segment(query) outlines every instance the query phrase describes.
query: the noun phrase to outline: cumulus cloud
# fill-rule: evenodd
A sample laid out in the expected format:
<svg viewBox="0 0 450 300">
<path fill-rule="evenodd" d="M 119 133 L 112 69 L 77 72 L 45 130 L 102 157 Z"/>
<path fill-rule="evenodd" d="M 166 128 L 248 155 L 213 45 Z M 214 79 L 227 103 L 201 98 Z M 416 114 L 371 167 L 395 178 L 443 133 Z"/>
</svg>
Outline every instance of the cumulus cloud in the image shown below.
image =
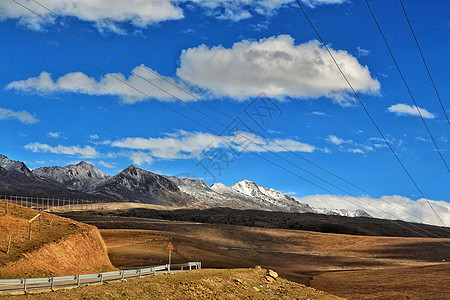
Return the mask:
<svg viewBox="0 0 450 300">
<path fill-rule="evenodd" d="M 399 116 L 418 116 L 422 115 L 423 118 L 430 119 L 434 119 L 436 116 L 432 113 L 422 108 L 419 108 L 420 113 L 420 114 L 419 113 L 416 107 L 405 104 L 397 104 L 389 107 L 388 110 L 390 112 L 395 113 Z"/>
<path fill-rule="evenodd" d="M 380 198 L 364 197 L 357 198 L 349 196 L 338 197 L 333 195 L 313 195 L 299 198 L 296 198 L 299 202 L 306 203 L 314 207 L 323 207 L 329 209 L 341 209 L 352 210 L 363 209 L 371 215 L 378 218 L 395 219 L 443 226 L 441 222 L 431 209 L 425 199 L 413 200 L 406 197 L 396 195 L 388 196 L 384 196 Z M 447 226 L 450 226 L 450 203 L 443 201 L 428 200 Z"/>
<path fill-rule="evenodd" d="M 28 112 L 26 111 L 15 111 L 8 109 L 4 108 L 0 108 L 0 120 L 16 119 L 23 123 L 28 124 L 33 124 L 39 122 L 39 120 L 34 116 Z"/>
<path fill-rule="evenodd" d="M 265 152 L 269 151 L 278 152 L 292 151 L 301 152 L 313 152 L 318 149 L 311 145 L 291 139 L 277 139 L 273 141 L 269 141 L 253 134 L 242 132 L 232 134 L 234 135 L 225 136 L 226 140 L 220 136 L 207 133 L 197 132 L 189 132 L 181 130 L 176 133 L 160 138 L 150 138 L 132 137 L 123 139 L 112 142 L 110 146 L 134 150 L 147 151 L 142 154 L 148 153 L 149 157 L 161 159 L 189 159 L 198 157 L 203 151 L 212 149 L 225 148 L 227 147 L 235 151 L 244 152 Z M 131 159 L 149 158 L 141 154 Z M 265 150 L 257 145 L 264 146 Z"/>
<path fill-rule="evenodd" d="M 100 96 L 118 96 L 126 103 L 134 103 L 142 101 L 150 97 L 168 101 L 175 101 L 174 96 L 184 100 L 192 100 L 193 98 L 174 86 L 174 81 L 170 78 L 161 79 L 160 77 L 147 70 L 146 66 L 142 65 L 133 69 L 133 74 L 128 77 L 120 73 L 112 73 L 111 76 L 106 75 L 97 80 L 81 72 L 77 72 L 69 73 L 53 81 L 50 73 L 44 71 L 37 77 L 32 77 L 25 80 L 15 81 L 8 84 L 6 88 L 28 92 L 46 94 L 60 92 L 68 92 Z M 148 82 L 149 80 L 153 85 Z"/>
<path fill-rule="evenodd" d="M 329 97 L 341 105 L 348 105 L 355 101 L 350 95 L 348 86 L 327 52 L 316 40 L 296 45 L 293 38 L 287 34 L 251 42 L 247 40 L 235 43 L 230 49 L 222 46 L 210 47 L 203 45 L 183 51 L 180 58 L 180 66 L 177 70 L 177 75 L 187 82 L 217 97 L 227 96 L 242 100 L 259 95 L 263 93 L 272 98 L 282 99 L 286 97 L 307 98 Z M 371 76 L 367 66 L 360 65 L 357 59 L 346 51 L 330 49 L 330 50 L 357 92 L 374 94 L 378 92 L 380 88 L 379 82 Z"/>
<path fill-rule="evenodd" d="M 89 146 L 82 147 L 78 146 L 62 146 L 64 145 L 51 146 L 47 144 L 37 143 L 33 143 L 27 144 L 24 148 L 28 150 L 33 152 L 46 153 L 60 154 L 71 155 L 77 155 L 83 158 L 96 158 L 100 156 L 100 155 L 93 147 Z"/>
<path fill-rule="evenodd" d="M 138 27 L 145 27 L 153 23 L 169 20 L 174 20 L 183 18 L 183 10 L 177 6 L 176 1 L 166 0 L 154 0 L 150 1 L 134 0 L 121 1 L 101 0 L 47 0 L 42 2 L 43 5 L 61 15 L 68 17 L 74 17 L 84 21 L 92 22 L 101 30 L 107 29 L 117 33 L 123 33 L 118 24 L 126 22 Z M 22 22 L 36 30 L 43 30 L 45 21 L 35 15 L 12 1 L 0 1 L 0 10 L 12 18 L 18 18 Z M 52 20 L 56 17 L 44 8 L 31 1 L 22 2 L 25 6 L 48 19 Z"/>
<path fill-rule="evenodd" d="M 167 77 L 163 79 L 149 71 L 144 65 L 136 67 L 131 75 L 116 73 L 96 79 L 81 72 L 68 73 L 56 79 L 52 78 L 50 73 L 44 71 L 39 76 L 9 83 L 6 88 L 35 93 L 45 93 L 68 92 L 103 96 L 107 95 L 120 97 L 125 103 L 135 103 L 152 97 L 165 101 L 175 101 L 174 96 L 184 101 L 196 99 L 174 86 L 174 84 L 182 85 L 185 90 L 198 90 L 205 98 L 222 97 L 231 97 L 242 101 L 262 94 L 281 100 L 287 97 L 302 98 L 311 98 L 328 97 L 343 106 L 351 105 L 354 101 L 347 84 L 324 48 L 315 40 L 295 46 L 293 37 L 283 35 L 257 41 L 243 41 L 236 43 L 229 49 L 219 46 L 210 48 L 204 45 L 182 51 L 177 72 L 178 79 Z M 379 82 L 371 77 L 367 66 L 361 66 L 357 60 L 346 51 L 330 49 L 355 89 L 360 92 L 373 94 L 378 92 L 380 87 Z"/>
</svg>

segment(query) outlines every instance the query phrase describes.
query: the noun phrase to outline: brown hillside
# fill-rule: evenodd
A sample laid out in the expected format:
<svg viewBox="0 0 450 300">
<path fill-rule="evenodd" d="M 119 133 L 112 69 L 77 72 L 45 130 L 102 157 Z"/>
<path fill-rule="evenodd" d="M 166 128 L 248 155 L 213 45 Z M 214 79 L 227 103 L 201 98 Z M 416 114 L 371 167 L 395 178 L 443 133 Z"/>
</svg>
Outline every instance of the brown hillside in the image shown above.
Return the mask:
<svg viewBox="0 0 450 300">
<path fill-rule="evenodd" d="M 5 202 L 0 200 L 0 278 L 12 278 L 58 276 L 97 272 L 114 269 L 107 255 L 106 247 L 96 227 L 91 226 L 43 212 L 41 227 L 39 230 L 39 218 L 32 223 L 32 239 L 28 240 L 28 221 L 39 213 L 35 210 L 10 203 L 8 207 L 8 215 L 4 214 Z M 11 235 L 11 245 L 10 252 L 6 254 L 8 245 L 9 235 Z"/>
</svg>

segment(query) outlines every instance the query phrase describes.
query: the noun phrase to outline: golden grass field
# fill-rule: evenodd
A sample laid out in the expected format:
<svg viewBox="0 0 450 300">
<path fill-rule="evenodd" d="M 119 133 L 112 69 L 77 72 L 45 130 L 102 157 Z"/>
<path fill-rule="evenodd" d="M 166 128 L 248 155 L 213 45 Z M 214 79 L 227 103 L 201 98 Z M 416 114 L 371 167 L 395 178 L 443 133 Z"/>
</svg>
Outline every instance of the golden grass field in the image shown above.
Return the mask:
<svg viewBox="0 0 450 300">
<path fill-rule="evenodd" d="M 256 265 L 276 270 L 283 277 L 335 295 L 351 299 L 448 299 L 447 291 L 450 286 L 450 264 L 441 260 L 448 261 L 449 251 L 442 243 L 450 244 L 450 239 L 375 237 L 320 233 L 313 232 L 226 225 L 194 224 L 183 222 L 166 222 L 138 220 L 129 220 L 110 218 L 119 222 L 120 226 L 133 227 L 132 223 L 137 222 L 146 226 L 149 230 L 117 229 L 102 229 L 101 233 L 107 245 L 110 258 L 114 266 L 153 265 L 167 262 L 166 244 L 171 241 L 176 249 L 173 254 L 174 263 L 189 261 L 202 261 L 205 268 L 229 268 L 252 267 Z"/>
</svg>

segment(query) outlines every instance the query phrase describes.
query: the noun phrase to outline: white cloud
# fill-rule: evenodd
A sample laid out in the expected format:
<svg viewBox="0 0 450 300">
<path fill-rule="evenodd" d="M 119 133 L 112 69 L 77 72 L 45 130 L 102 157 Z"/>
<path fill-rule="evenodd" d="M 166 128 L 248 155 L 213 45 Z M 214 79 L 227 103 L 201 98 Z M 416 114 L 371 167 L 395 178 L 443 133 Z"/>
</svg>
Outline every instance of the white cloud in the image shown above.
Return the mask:
<svg viewBox="0 0 450 300">
<path fill-rule="evenodd" d="M 74 17 L 83 21 L 91 22 L 101 31 L 107 30 L 119 34 L 125 34 L 124 23 L 129 23 L 136 27 L 142 28 L 162 21 L 183 19 L 184 15 L 183 10 L 179 5 L 188 4 L 191 8 L 193 3 L 205 10 L 206 14 L 216 18 L 234 21 L 250 18 L 256 14 L 269 16 L 275 13 L 279 9 L 288 5 L 295 4 L 294 0 L 208 0 L 153 0 L 149 1 L 135 0 L 122 1 L 118 0 L 46 0 L 40 2 L 51 10 L 66 17 Z M 31 12 L 11 1 L 0 1 L 0 10 L 12 18 L 19 18 L 21 22 L 36 30 L 45 30 L 46 22 Z M 51 21 L 55 21 L 55 16 L 41 6 L 31 1 L 26 1 L 23 5 Z M 341 4 L 347 0 L 302 0 L 302 2 L 312 8 L 324 4 Z M 0 20 L 5 20 L 4 16 Z"/>
<path fill-rule="evenodd" d="M 310 115 L 325 116 L 329 116 L 329 115 L 323 112 L 318 111 L 314 111 L 310 113 Z"/>
<path fill-rule="evenodd" d="M 298 45 L 294 45 L 294 39 L 287 34 L 256 41 L 250 41 L 246 40 L 236 43 L 230 49 L 219 46 L 210 48 L 204 45 L 184 50 L 180 58 L 181 63 L 176 75 L 187 82 L 204 90 L 213 96 L 220 97 L 228 96 L 241 100 L 257 96 L 263 93 L 272 98 L 282 99 L 286 97 L 303 98 L 311 98 L 328 97 L 342 105 L 349 105 L 355 101 L 350 95 L 349 87 L 333 62 L 326 50 L 315 40 Z M 372 78 L 367 67 L 360 65 L 356 58 L 344 50 L 330 50 L 357 92 L 376 94 L 380 88 L 379 82 Z"/>
<path fill-rule="evenodd" d="M 94 135 L 90 135 L 90 139 L 93 140 L 98 140 L 99 138 L 100 137 L 96 134 L 92 134 Z"/>
<path fill-rule="evenodd" d="M 397 105 L 393 105 L 388 108 L 388 111 L 391 112 L 395 113 L 400 116 L 420 116 L 418 111 L 416 107 L 415 106 L 411 106 L 404 104 L 395 104 Z M 430 119 L 434 119 L 436 116 L 432 113 L 422 108 L 419 108 L 420 113 L 421 113 L 423 118 Z"/>
<path fill-rule="evenodd" d="M 39 122 L 39 121 L 36 117 L 25 111 L 15 111 L 8 109 L 4 108 L 0 108 L 0 120 L 16 119 L 23 123 L 29 124 L 33 124 Z"/>
<path fill-rule="evenodd" d="M 68 92 L 100 96 L 105 95 L 121 97 L 125 103 L 135 103 L 149 98 L 150 97 L 168 101 L 173 101 L 177 100 L 162 90 L 164 90 L 181 99 L 188 100 L 193 100 L 193 98 L 172 85 L 171 83 L 176 83 L 170 78 L 162 79 L 148 70 L 143 64 L 133 69 L 133 73 L 138 75 L 131 75 L 127 78 L 122 73 L 111 73 L 116 78 L 106 75 L 97 80 L 81 72 L 69 73 L 55 80 L 52 79 L 50 73 L 43 71 L 38 77 L 34 77 L 19 81 L 15 81 L 8 84 L 6 88 L 11 89 L 19 90 L 27 92 L 44 93 Z M 152 82 L 154 85 L 150 84 L 148 81 Z M 115 78 L 121 79 L 119 81 Z M 144 78 L 149 81 L 141 79 Z"/>
<path fill-rule="evenodd" d="M 261 15 L 269 16 L 275 13 L 279 9 L 291 5 L 296 5 L 296 1 L 292 0 L 273 0 L 269 1 L 265 0 L 190 0 L 208 11 L 206 13 L 219 19 L 225 19 L 237 22 L 241 20 L 250 18 L 256 14 Z M 330 4 L 338 4 L 346 2 L 346 0 L 302 0 L 303 3 L 312 8 L 313 8 L 319 5 Z"/>
<path fill-rule="evenodd" d="M 348 150 L 349 152 L 354 153 L 365 154 L 365 153 L 362 149 L 358 148 L 353 148 L 355 149 L 350 149 Z"/>
<path fill-rule="evenodd" d="M 350 144 L 354 142 L 351 140 L 344 140 L 334 135 L 329 135 L 326 140 L 331 143 L 335 145 L 337 145 L 346 144 L 344 143 Z"/>
<path fill-rule="evenodd" d="M 143 152 L 139 151 L 140 152 L 132 152 L 129 157 L 133 162 L 135 164 L 139 166 L 140 166 L 146 163 L 147 164 L 152 164 L 154 160 L 153 159 L 151 156 Z"/>
<path fill-rule="evenodd" d="M 306 203 L 314 207 L 323 207 L 329 209 L 341 209 L 352 210 L 363 209 L 374 217 L 390 219 L 399 219 L 409 221 L 433 224 L 442 226 L 441 222 L 431 209 L 425 199 L 413 200 L 409 198 L 396 195 L 390 196 L 384 196 L 380 198 L 364 197 L 357 198 L 348 196 L 339 197 L 332 195 L 316 195 L 312 196 L 307 196 L 300 198 L 296 198 L 299 202 Z M 450 203 L 443 201 L 428 200 L 447 226 L 450 226 Z M 363 203 L 363 201 L 364 201 L 370 204 Z M 419 218 L 413 217 L 418 216 Z"/>
<path fill-rule="evenodd" d="M 108 163 L 104 161 L 98 161 L 98 165 L 108 168 L 116 168 L 116 165 L 109 163 Z"/>
<path fill-rule="evenodd" d="M 183 11 L 175 3 L 179 1 L 163 0 L 154 0 L 150 1 L 134 0 L 121 1 L 115 0 L 48 0 L 39 2 L 59 14 L 68 17 L 74 17 L 84 21 L 92 22 L 101 30 L 107 29 L 117 33 L 123 33 L 123 29 L 119 27 L 120 23 L 128 22 L 137 27 L 145 27 L 153 23 L 169 20 L 174 20 L 183 18 Z M 0 1 L 0 10 L 12 18 L 18 18 L 22 22 L 36 30 L 43 30 L 45 21 L 35 15 L 12 1 Z M 31 1 L 22 2 L 25 6 L 48 19 L 53 20 L 56 18 L 49 11 Z"/>
<path fill-rule="evenodd" d="M 368 56 L 370 53 L 370 51 L 366 49 L 364 49 L 358 46 L 357 48 L 357 52 L 358 56 Z"/>
<path fill-rule="evenodd" d="M 235 133 L 224 138 L 213 134 L 198 132 L 189 132 L 180 130 L 176 133 L 160 138 L 140 138 L 142 137 L 127 138 L 113 142 L 111 146 L 116 147 L 143 151 L 147 151 L 150 157 L 161 159 L 188 159 L 198 157 L 204 151 L 210 149 L 224 148 L 229 147 L 235 151 L 250 152 L 248 151 L 259 152 L 268 152 L 266 151 L 279 152 L 291 151 L 300 152 L 313 152 L 318 149 L 311 145 L 290 139 L 277 139 L 269 141 L 253 134 L 243 132 Z M 238 146 L 234 144 L 243 145 L 243 147 Z M 143 156 L 135 156 L 138 159 Z M 258 146 L 264 147 L 264 149 Z"/>
<path fill-rule="evenodd" d="M 47 135 L 52 138 L 58 138 L 62 135 L 60 133 L 56 132 L 48 132 Z"/>
<path fill-rule="evenodd" d="M 319 5 L 330 4 L 341 4 L 347 2 L 347 0 L 301 0 L 302 2 L 311 7 L 315 7 Z"/>
<path fill-rule="evenodd" d="M 54 147 L 47 144 L 37 143 L 33 143 L 27 144 L 24 148 L 33 152 L 48 153 L 58 154 L 73 155 L 78 155 L 83 158 L 96 158 L 100 156 L 100 155 L 93 147 L 89 146 L 82 147 L 78 146 L 67 146 L 59 145 Z"/>
</svg>

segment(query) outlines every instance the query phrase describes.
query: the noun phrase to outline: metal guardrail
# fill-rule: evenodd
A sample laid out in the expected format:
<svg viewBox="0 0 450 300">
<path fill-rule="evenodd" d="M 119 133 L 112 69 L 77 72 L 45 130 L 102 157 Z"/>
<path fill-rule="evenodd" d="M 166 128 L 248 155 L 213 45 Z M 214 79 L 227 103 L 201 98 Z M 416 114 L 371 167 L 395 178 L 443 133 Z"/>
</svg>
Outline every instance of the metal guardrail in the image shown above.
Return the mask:
<svg viewBox="0 0 450 300">
<path fill-rule="evenodd" d="M 100 273 L 55 277 L 40 278 L 6 279 L 0 280 L 0 292 L 23 290 L 25 293 L 30 289 L 44 289 L 49 288 L 53 291 L 56 286 L 63 287 L 77 286 L 97 283 L 103 283 L 107 281 L 114 281 L 134 278 L 138 278 L 143 276 L 156 275 L 158 271 L 165 271 L 167 270 L 170 275 L 172 269 L 188 270 L 197 269 L 201 269 L 201 262 L 190 262 L 182 264 L 169 264 L 144 268 L 123 270 Z"/>
</svg>

